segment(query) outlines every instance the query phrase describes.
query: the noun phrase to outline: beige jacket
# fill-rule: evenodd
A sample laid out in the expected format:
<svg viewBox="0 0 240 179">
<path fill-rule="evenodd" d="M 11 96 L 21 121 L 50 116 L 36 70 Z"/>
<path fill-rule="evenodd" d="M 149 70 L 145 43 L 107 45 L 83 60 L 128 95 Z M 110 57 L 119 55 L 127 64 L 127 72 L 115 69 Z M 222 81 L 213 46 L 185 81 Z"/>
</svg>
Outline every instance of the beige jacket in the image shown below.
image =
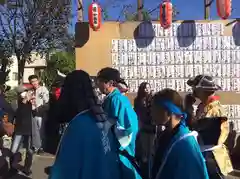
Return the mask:
<svg viewBox="0 0 240 179">
<path fill-rule="evenodd" d="M 231 161 L 228 150 L 225 144 L 226 141 L 228 137 L 229 131 L 229 125 L 228 121 L 226 121 L 221 124 L 221 133 L 218 140 L 218 145 L 221 145 L 222 147 L 215 149 L 214 149 L 213 153 L 216 161 L 222 173 L 222 174 L 226 176 L 229 173 L 233 171 L 233 167 Z M 198 109 L 196 113 L 196 118 L 199 119 L 206 117 L 225 117 L 226 115 L 225 111 L 221 104 L 220 104 L 219 100 L 216 100 L 209 102 L 207 105 L 199 104 Z"/>
</svg>

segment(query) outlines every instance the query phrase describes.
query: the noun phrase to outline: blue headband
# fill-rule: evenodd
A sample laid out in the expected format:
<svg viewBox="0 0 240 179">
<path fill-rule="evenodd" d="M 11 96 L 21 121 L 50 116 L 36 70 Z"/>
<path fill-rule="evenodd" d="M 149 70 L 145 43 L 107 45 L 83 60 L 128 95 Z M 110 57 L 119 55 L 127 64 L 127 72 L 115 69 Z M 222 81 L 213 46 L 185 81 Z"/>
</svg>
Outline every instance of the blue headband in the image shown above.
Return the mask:
<svg viewBox="0 0 240 179">
<path fill-rule="evenodd" d="M 182 122 L 184 122 L 185 123 L 187 118 L 187 114 L 183 112 L 182 111 L 182 110 L 170 101 L 168 100 L 160 100 L 162 101 L 158 102 L 158 104 L 170 113 L 181 116 Z"/>
</svg>

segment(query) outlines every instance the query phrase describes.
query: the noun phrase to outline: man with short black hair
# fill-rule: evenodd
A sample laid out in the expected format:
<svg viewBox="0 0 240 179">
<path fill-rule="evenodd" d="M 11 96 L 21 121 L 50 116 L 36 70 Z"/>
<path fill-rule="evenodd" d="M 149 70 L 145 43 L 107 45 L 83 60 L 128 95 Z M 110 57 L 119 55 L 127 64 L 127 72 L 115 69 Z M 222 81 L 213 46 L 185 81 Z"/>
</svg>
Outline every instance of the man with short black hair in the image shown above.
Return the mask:
<svg viewBox="0 0 240 179">
<path fill-rule="evenodd" d="M 49 99 L 49 93 L 48 89 L 44 86 L 41 86 L 39 82 L 39 77 L 36 75 L 30 75 L 28 79 L 30 84 L 33 86 L 33 95 L 34 97 L 32 101 L 31 100 L 32 106 L 32 110 L 33 120 L 32 125 L 33 123 L 33 135 L 32 133 L 33 141 L 33 146 L 38 153 L 42 153 L 43 152 L 43 148 L 42 142 L 44 139 L 44 122 L 47 116 L 48 107 Z"/>
</svg>

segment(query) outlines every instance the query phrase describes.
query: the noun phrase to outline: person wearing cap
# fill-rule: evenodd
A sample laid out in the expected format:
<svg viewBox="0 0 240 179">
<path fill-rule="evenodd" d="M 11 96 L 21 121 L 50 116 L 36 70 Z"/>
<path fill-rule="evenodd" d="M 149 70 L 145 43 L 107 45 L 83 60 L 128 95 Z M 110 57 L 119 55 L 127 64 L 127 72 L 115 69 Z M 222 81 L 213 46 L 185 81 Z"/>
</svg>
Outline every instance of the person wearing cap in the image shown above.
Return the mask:
<svg viewBox="0 0 240 179">
<path fill-rule="evenodd" d="M 124 81 L 120 76 L 120 72 L 113 68 L 107 67 L 100 70 L 97 75 L 97 83 L 100 90 L 103 94 L 107 95 L 103 103 L 103 108 L 110 118 L 116 119 L 117 122 L 119 126 L 131 132 L 131 135 L 129 135 L 130 145 L 126 146 L 121 146 L 120 149 L 122 151 L 124 150 L 128 152 L 131 156 L 135 156 L 135 142 L 138 131 L 138 121 L 137 116 L 130 102 L 130 100 L 119 91 L 118 86 L 119 83 L 123 83 Z M 136 179 L 142 178 L 141 177 L 127 158 L 121 155 L 120 154 L 120 159 L 124 164 L 125 166 L 133 171 L 135 175 Z M 129 176 L 125 176 L 122 178 L 129 178 Z"/>
<path fill-rule="evenodd" d="M 216 166 L 214 171 L 208 167 L 208 170 L 210 178 L 222 178 L 234 170 L 233 169 L 229 154 L 227 147 L 225 144 L 227 140 L 229 132 L 229 125 L 226 113 L 223 107 L 220 102 L 220 98 L 214 93 L 222 88 L 216 84 L 211 76 L 203 75 L 199 75 L 195 77 L 188 80 L 187 84 L 192 87 L 193 92 L 192 96 L 199 99 L 201 103 L 199 104 L 194 118 L 196 125 L 198 120 L 206 118 L 215 118 L 220 117 L 226 119 L 221 122 L 220 130 L 220 134 L 218 139 L 217 146 L 215 146 L 203 151 L 206 156 L 213 158 L 214 166 Z"/>
<path fill-rule="evenodd" d="M 124 141 L 124 131 L 118 131 L 115 125 L 117 120 L 110 120 L 105 113 L 94 89 L 89 74 L 81 70 L 75 70 L 67 75 L 65 80 L 59 100 L 57 118 L 60 122 L 69 123 L 63 134 L 56 156 L 55 161 L 49 172 L 50 172 L 49 179 L 134 179 L 129 177 L 121 177 L 126 175 L 123 173 L 128 172 L 132 173 L 129 169 L 122 167 L 122 165 L 118 155 L 118 150 L 120 143 L 127 145 Z M 128 133 L 126 133 L 126 137 L 128 137 Z"/>
<path fill-rule="evenodd" d="M 155 125 L 160 126 L 165 126 L 165 130 L 163 132 L 156 140 L 156 150 L 155 155 L 153 160 L 152 173 L 150 178 L 155 179 L 209 179 L 205 162 L 196 138 L 198 134 L 196 131 L 190 131 L 186 124 L 187 115 L 183 110 L 183 101 L 181 96 L 175 90 L 169 89 L 164 89 L 154 95 L 151 108 L 151 113 L 152 119 Z"/>
<path fill-rule="evenodd" d="M 21 154 L 19 151 L 20 147 L 23 143 L 24 141 L 24 146 L 26 150 L 26 156 L 24 166 L 22 171 L 27 175 L 31 175 L 31 169 L 33 157 L 32 142 L 32 107 L 31 101 L 33 96 L 32 95 L 31 91 L 30 91 L 24 86 L 19 86 L 15 89 L 18 95 L 18 107 L 15 114 L 15 128 L 14 135 L 11 147 L 12 157 L 11 155 L 10 160 L 11 172 L 10 170 L 11 175 L 12 175 L 18 172 L 17 170 L 18 164 L 21 160 Z"/>
</svg>

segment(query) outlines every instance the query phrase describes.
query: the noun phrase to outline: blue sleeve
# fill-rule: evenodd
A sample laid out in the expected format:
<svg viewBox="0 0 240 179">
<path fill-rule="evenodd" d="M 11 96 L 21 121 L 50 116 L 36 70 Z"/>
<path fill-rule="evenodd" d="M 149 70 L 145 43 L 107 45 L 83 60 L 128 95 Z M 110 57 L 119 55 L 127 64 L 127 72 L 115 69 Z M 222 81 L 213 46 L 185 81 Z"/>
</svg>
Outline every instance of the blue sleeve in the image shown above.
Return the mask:
<svg viewBox="0 0 240 179">
<path fill-rule="evenodd" d="M 80 176 L 81 164 L 81 160 L 83 151 L 82 150 L 81 145 L 84 145 L 84 141 L 83 136 L 84 138 L 83 132 L 78 124 L 74 121 L 72 121 L 72 122 L 68 127 L 63 136 L 59 150 L 59 151 L 52 169 L 51 172 L 49 179 L 80 179 L 79 174 Z"/>
<path fill-rule="evenodd" d="M 110 112 L 109 116 L 117 119 L 120 126 L 121 126 L 127 129 L 127 128 L 131 127 L 130 121 L 131 117 L 131 113 L 127 110 L 128 106 L 127 107 L 128 103 L 124 103 L 122 96 L 117 96 L 119 97 L 114 97 L 111 102 L 110 111 Z"/>
<path fill-rule="evenodd" d="M 183 142 L 179 143 L 179 145 L 175 147 L 173 151 L 172 152 L 173 156 L 169 158 L 170 162 L 172 161 L 174 169 L 174 172 L 170 172 L 174 175 L 170 178 L 175 179 L 209 179 L 205 163 L 201 153 L 197 144 L 196 145 L 194 139 L 190 141 L 193 143 Z"/>
</svg>

